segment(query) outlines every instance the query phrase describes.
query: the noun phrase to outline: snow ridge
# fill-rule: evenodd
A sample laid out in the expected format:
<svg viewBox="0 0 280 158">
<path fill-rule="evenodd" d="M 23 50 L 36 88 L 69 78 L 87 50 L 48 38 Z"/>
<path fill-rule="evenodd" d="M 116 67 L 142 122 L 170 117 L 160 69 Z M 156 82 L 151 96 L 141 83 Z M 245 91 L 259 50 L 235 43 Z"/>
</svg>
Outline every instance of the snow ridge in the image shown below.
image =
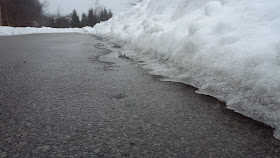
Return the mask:
<svg viewBox="0 0 280 158">
<path fill-rule="evenodd" d="M 29 34 L 44 33 L 78 33 L 84 33 L 84 30 L 79 28 L 66 28 L 68 29 L 62 28 L 53 28 L 45 27 L 41 28 L 27 27 L 5 27 L 1 26 L 0 29 L 0 36 L 4 36 L 21 35 Z"/>
<path fill-rule="evenodd" d="M 150 0 L 144 0 L 142 3 L 127 11 L 119 14 L 107 22 L 96 25 L 94 29 L 86 28 L 87 32 L 110 37 L 126 46 L 126 49 L 131 48 L 132 50 L 124 52 L 126 56 L 129 56 L 137 60 L 144 60 L 146 64 L 144 67 L 150 69 L 152 74 L 159 74 L 167 77 L 167 80 L 178 81 L 192 85 L 198 88 L 198 93 L 210 95 L 226 102 L 228 108 L 247 116 L 265 123 L 276 129 L 274 135 L 276 138 L 280 139 L 280 32 L 280 1 L 253 0 Z M 132 49 L 133 47 L 137 47 L 139 49 Z"/>
</svg>

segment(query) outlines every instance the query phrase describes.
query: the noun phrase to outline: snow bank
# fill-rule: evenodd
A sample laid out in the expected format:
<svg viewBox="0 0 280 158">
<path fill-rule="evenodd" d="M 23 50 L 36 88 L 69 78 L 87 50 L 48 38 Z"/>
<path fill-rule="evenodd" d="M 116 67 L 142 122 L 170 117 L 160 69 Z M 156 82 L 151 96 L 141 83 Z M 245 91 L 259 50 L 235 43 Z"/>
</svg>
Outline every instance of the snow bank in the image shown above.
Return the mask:
<svg viewBox="0 0 280 158">
<path fill-rule="evenodd" d="M 71 28 L 63 29 L 51 28 L 45 27 L 41 28 L 27 27 L 0 27 L 0 36 L 4 36 L 19 35 L 29 34 L 40 33 L 67 33 L 71 32 L 80 33 L 84 33 L 83 29 L 77 28 Z"/>
<path fill-rule="evenodd" d="M 198 88 L 198 93 L 210 95 L 220 99 L 227 103 L 228 108 L 247 116 L 265 123 L 276 129 L 274 134 L 276 138 L 280 139 L 280 31 L 280 1 L 272 0 L 219 0 L 215 1 L 211 0 L 144 0 L 141 4 L 131 9 L 116 16 L 112 19 L 104 23 L 98 24 L 94 29 L 86 28 L 87 32 L 95 34 L 104 35 L 108 36 L 123 43 L 127 48 L 136 46 L 138 50 L 127 51 L 125 56 L 130 56 L 137 60 L 144 60 L 146 63 L 145 67 L 151 69 L 151 73 L 164 75 L 170 80 L 183 82 L 194 86 Z"/>
</svg>

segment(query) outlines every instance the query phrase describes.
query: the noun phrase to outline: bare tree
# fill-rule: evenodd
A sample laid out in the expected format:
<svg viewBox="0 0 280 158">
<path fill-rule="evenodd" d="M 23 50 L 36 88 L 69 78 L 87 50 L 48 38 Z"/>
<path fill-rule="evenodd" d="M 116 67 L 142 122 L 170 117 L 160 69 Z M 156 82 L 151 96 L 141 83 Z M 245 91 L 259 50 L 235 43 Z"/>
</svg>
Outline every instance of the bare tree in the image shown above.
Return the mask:
<svg viewBox="0 0 280 158">
<path fill-rule="evenodd" d="M 2 22 L 4 25 L 17 26 L 33 26 L 33 22 L 37 20 L 37 22 L 41 20 L 44 14 L 43 7 L 45 5 L 38 0 L 0 0 L 0 5 L 2 8 Z"/>
<path fill-rule="evenodd" d="M 124 4 L 130 6 L 134 6 L 138 4 L 138 3 L 142 1 L 143 0 L 126 0 L 128 1 Z"/>
<path fill-rule="evenodd" d="M 48 6 L 49 6 L 49 1 L 47 0 L 43 0 L 45 1 L 41 2 L 41 6 L 44 12 L 46 11 Z"/>
<path fill-rule="evenodd" d="M 0 5 L 0 26 L 4 25 L 2 23 L 2 16 L 1 11 L 2 13 L 1 9 L 2 10 Z"/>
<path fill-rule="evenodd" d="M 97 9 L 95 8 L 98 8 L 101 0 L 90 0 L 93 1 L 95 10 Z"/>
<path fill-rule="evenodd" d="M 61 9 L 59 5 L 57 8 L 57 15 L 56 13 L 58 19 L 59 18 L 61 17 Z"/>
<path fill-rule="evenodd" d="M 100 10 L 101 10 L 100 3 L 101 0 L 90 0 L 93 1 L 94 4 L 93 9 L 95 15 L 99 14 Z"/>
<path fill-rule="evenodd" d="M 95 7 L 96 9 L 99 5 L 100 0 L 94 0 Z"/>
</svg>

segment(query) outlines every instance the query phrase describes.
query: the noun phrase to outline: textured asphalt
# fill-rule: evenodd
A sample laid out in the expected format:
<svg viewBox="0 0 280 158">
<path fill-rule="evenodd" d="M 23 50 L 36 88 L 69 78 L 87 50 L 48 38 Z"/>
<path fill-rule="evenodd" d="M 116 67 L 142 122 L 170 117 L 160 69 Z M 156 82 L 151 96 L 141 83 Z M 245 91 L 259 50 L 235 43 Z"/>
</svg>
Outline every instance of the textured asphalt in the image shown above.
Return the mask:
<svg viewBox="0 0 280 158">
<path fill-rule="evenodd" d="M 150 75 L 133 61 L 127 59 L 119 58 L 116 52 L 100 48 L 106 44 L 106 40 L 99 37 L 81 34 L 40 34 L 19 36 L 0 37 L 0 158 L 7 157 L 19 157 L 23 158 L 32 157 L 42 158 L 47 157 L 90 157 L 95 158 L 104 157 L 123 158 L 127 157 L 160 158 L 176 157 L 180 158 L 187 157 L 245 157 L 252 158 L 263 157 L 267 158 L 280 157 L 280 141 L 273 138 L 273 130 L 267 126 L 226 109 L 224 104 L 213 98 L 195 93 L 195 89 L 184 84 L 160 81 L 160 76 Z"/>
</svg>

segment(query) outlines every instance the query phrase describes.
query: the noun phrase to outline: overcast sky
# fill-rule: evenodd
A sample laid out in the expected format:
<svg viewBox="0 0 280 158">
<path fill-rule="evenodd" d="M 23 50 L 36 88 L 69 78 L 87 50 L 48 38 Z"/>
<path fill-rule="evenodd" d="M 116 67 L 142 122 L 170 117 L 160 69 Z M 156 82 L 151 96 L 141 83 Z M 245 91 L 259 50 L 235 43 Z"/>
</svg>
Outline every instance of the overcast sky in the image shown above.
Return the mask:
<svg viewBox="0 0 280 158">
<path fill-rule="evenodd" d="M 94 5 L 94 0 L 47 0 L 47 5 L 48 3 L 46 10 L 48 13 L 55 14 L 60 10 L 60 13 L 63 14 L 67 14 L 71 13 L 75 8 L 80 16 L 83 12 L 87 13 L 89 8 L 92 8 Z M 100 5 L 112 10 L 113 14 L 116 14 L 126 9 L 126 7 L 124 4 L 128 1 L 126 0 L 100 0 Z M 39 1 L 43 1 L 45 0 L 41 0 Z"/>
</svg>

